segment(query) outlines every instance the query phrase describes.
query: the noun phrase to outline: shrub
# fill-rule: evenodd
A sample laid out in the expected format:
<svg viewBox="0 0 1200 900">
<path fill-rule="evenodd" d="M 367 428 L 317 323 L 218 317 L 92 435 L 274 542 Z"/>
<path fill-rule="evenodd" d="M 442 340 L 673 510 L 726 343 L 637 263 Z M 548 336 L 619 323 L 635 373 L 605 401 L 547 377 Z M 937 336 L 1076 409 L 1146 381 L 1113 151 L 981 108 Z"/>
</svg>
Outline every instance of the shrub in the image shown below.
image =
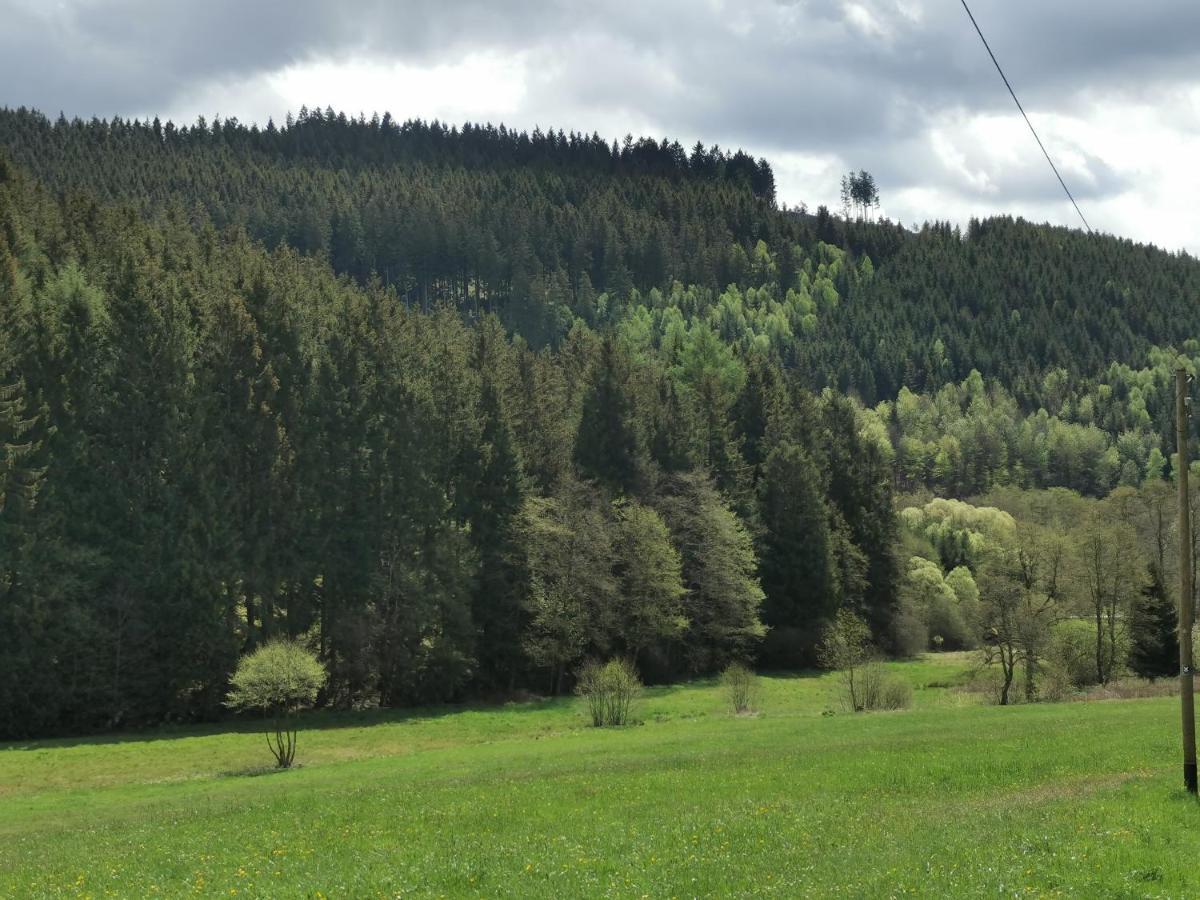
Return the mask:
<svg viewBox="0 0 1200 900">
<path fill-rule="evenodd" d="M 907 680 L 897 676 L 884 676 L 879 692 L 879 709 L 896 710 L 911 708 L 913 697 L 913 688 Z"/>
<path fill-rule="evenodd" d="M 1038 691 L 1040 698 L 1050 702 L 1058 702 L 1066 699 L 1076 692 L 1078 684 L 1067 669 L 1060 665 L 1052 662 L 1043 665 L 1040 670 L 1039 675 Z"/>
<path fill-rule="evenodd" d="M 299 643 L 289 640 L 273 640 L 242 658 L 231 680 L 231 690 L 225 703 L 229 708 L 258 710 L 271 717 L 271 726 L 266 730 L 267 742 L 279 768 L 289 768 L 294 761 L 297 741 L 297 730 L 294 724 L 294 713 L 314 702 L 327 676 L 324 668 L 314 655 Z"/>
<path fill-rule="evenodd" d="M 615 659 L 603 664 L 592 662 L 586 663 L 578 673 L 576 691 L 585 701 L 593 726 L 598 727 L 628 725 L 631 720 L 632 703 L 640 693 L 642 685 L 635 668 L 630 662 L 622 659 Z"/>
<path fill-rule="evenodd" d="M 845 692 L 843 696 L 848 707 L 853 711 L 906 708 L 911 705 L 912 695 L 911 685 L 901 679 L 887 675 L 870 642 L 870 631 L 864 620 L 848 610 L 840 610 L 827 630 L 819 652 L 823 664 L 839 671 Z"/>
<path fill-rule="evenodd" d="M 758 679 L 756 674 L 748 667 L 740 663 L 733 663 L 726 668 L 721 676 L 721 682 L 735 714 L 743 714 L 753 710 L 756 702 L 758 691 Z"/>
<path fill-rule="evenodd" d="M 600 727 L 604 725 L 605 702 L 601 674 L 603 666 L 590 660 L 584 664 L 577 674 L 575 691 L 584 701 L 594 727 Z"/>
<path fill-rule="evenodd" d="M 848 690 L 848 697 L 851 707 L 854 711 L 867 711 L 881 708 L 883 687 L 885 678 L 885 671 L 882 663 L 875 659 L 870 659 L 858 668 L 853 689 Z"/>
<path fill-rule="evenodd" d="M 1057 677 L 1066 677 L 1074 687 L 1085 687 L 1097 683 L 1096 657 L 1096 631 L 1094 623 L 1081 619 L 1071 619 L 1056 624 L 1052 629 L 1049 644 L 1046 649 L 1044 667 L 1057 671 Z"/>
<path fill-rule="evenodd" d="M 854 711 L 893 710 L 909 708 L 912 703 L 913 691 L 910 683 L 901 677 L 888 674 L 882 662 L 876 659 L 872 659 L 857 668 L 854 695 L 846 698 Z"/>
</svg>

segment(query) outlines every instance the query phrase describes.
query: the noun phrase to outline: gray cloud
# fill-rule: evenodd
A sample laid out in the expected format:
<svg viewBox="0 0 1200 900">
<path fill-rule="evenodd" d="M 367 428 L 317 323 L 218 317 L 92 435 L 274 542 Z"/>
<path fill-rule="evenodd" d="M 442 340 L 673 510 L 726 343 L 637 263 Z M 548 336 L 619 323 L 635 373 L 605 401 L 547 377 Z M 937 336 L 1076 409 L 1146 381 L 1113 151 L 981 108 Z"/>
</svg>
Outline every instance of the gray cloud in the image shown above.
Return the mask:
<svg viewBox="0 0 1200 900">
<path fill-rule="evenodd" d="M 943 0 L 862 0 L 852 3 L 835 0 L 748 0 L 739 4 L 669 0 L 652 3 L 512 0 L 417 0 L 339 4 L 310 0 L 216 0 L 166 4 L 152 0 L 0 0 L 0 100 L 86 114 L 168 104 L 181 90 L 207 79 L 251 76 L 310 58 L 354 53 L 431 62 L 479 45 L 516 49 L 567 47 L 592 39 L 631 55 L 652 55 L 695 87 L 680 111 L 704 127 L 731 110 L 775 136 L 784 130 L 789 110 L 804 118 L 841 122 L 856 106 L 875 113 L 899 96 L 927 106 L 967 104 L 975 108 L 1002 108 L 1009 102 L 959 7 Z M 1103 86 L 1134 91 L 1151 90 L 1158 81 L 1192 74 L 1200 56 L 1200 5 L 1181 0 L 1146 0 L 1135 5 L 1115 0 L 976 0 L 977 14 L 1018 87 L 1035 103 L 1066 104 L 1078 92 Z M 858 27 L 850 6 L 862 10 L 879 25 L 874 36 Z M 604 68 L 585 67 L 578 74 L 604 79 Z M 623 60 L 614 57 L 605 65 L 619 69 Z"/>
</svg>

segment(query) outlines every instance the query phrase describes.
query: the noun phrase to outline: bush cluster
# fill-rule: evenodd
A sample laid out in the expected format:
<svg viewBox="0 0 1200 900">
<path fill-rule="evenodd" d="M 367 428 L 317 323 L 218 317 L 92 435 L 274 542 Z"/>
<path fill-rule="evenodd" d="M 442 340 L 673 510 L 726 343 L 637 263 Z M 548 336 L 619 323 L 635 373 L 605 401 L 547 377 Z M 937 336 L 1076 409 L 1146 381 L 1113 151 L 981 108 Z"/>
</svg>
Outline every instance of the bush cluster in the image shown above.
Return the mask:
<svg viewBox="0 0 1200 900">
<path fill-rule="evenodd" d="M 623 659 L 614 659 L 605 663 L 587 662 L 578 673 L 576 693 L 584 699 L 593 727 L 623 726 L 631 723 L 632 704 L 641 692 L 642 686 L 638 673 L 632 663 Z"/>
<path fill-rule="evenodd" d="M 721 681 L 730 704 L 735 714 L 744 714 L 754 711 L 758 693 L 758 677 L 749 667 L 741 663 L 733 663 L 726 668 L 721 676 Z"/>
<path fill-rule="evenodd" d="M 891 710 L 905 709 L 911 707 L 913 692 L 911 685 L 907 680 L 897 676 L 888 674 L 883 664 L 877 660 L 873 659 L 868 661 L 858 669 L 855 687 L 852 696 L 848 691 L 848 697 L 854 711 Z"/>
</svg>

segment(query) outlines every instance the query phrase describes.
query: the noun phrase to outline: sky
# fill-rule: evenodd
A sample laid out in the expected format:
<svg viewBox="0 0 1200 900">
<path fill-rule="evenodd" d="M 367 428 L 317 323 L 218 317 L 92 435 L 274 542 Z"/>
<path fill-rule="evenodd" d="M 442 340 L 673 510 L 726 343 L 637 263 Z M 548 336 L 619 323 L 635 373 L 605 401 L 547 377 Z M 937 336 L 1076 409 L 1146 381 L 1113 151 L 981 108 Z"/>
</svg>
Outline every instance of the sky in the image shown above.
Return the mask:
<svg viewBox="0 0 1200 900">
<path fill-rule="evenodd" d="M 853 168 L 871 171 L 880 189 L 882 214 L 907 225 L 1004 213 L 1079 227 L 1079 221 L 1033 140 L 957 0 L 350 0 L 178 0 L 0 0 L 0 106 L 30 106 L 53 116 L 152 117 L 190 122 L 200 115 L 264 123 L 306 106 L 416 118 L 596 132 L 607 138 L 647 135 L 744 149 L 773 163 L 780 203 L 837 206 L 841 174 Z M 1197 0 L 969 0 L 979 24 L 1093 228 L 1200 255 L 1200 18 Z"/>
</svg>

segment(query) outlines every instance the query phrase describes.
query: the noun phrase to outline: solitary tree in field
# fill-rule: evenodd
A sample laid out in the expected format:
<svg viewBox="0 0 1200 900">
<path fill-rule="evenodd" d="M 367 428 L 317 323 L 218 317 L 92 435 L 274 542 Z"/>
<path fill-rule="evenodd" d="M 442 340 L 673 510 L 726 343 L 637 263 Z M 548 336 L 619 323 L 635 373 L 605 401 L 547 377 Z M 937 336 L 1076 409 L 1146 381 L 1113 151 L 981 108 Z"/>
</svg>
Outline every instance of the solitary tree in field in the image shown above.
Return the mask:
<svg viewBox="0 0 1200 900">
<path fill-rule="evenodd" d="M 275 639 L 242 658 L 231 681 L 232 688 L 225 704 L 231 708 L 260 710 L 271 718 L 266 732 L 267 742 L 279 768 L 289 768 L 294 761 L 297 739 L 294 714 L 313 703 L 326 678 L 325 669 L 312 653 L 295 641 Z"/>
</svg>

